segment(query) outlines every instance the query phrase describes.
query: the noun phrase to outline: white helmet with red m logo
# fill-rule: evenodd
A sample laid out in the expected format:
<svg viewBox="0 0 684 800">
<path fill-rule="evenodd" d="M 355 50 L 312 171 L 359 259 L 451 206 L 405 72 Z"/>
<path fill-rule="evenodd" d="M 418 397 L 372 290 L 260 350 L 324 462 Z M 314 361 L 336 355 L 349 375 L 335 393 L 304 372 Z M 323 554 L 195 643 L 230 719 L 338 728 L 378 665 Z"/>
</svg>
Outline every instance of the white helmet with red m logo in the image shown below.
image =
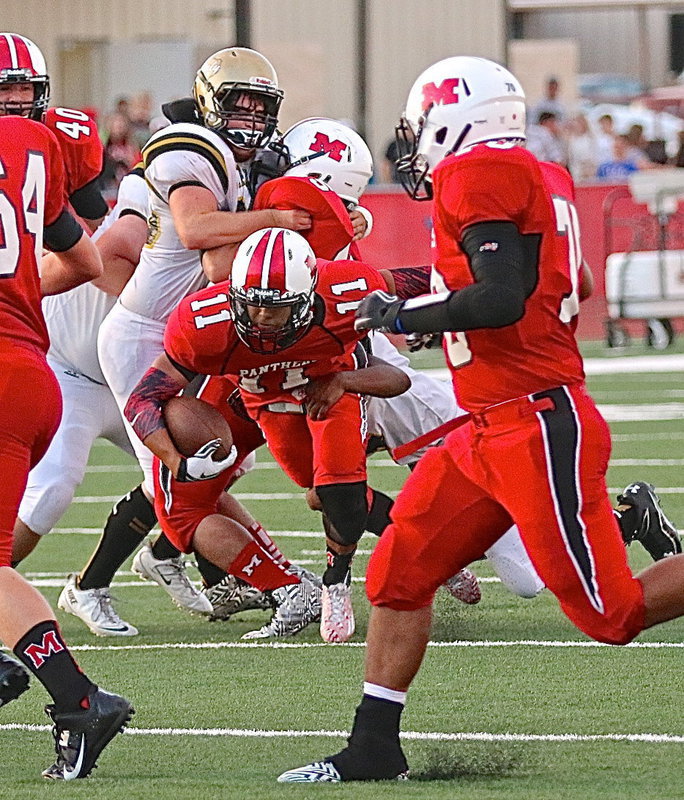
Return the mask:
<svg viewBox="0 0 684 800">
<path fill-rule="evenodd" d="M 317 275 L 315 254 L 304 237 L 290 230 L 278 228 L 268 228 L 254 232 L 242 242 L 236 253 L 231 270 L 229 295 L 234 324 L 241 340 L 254 352 L 266 354 L 277 352 L 290 346 L 306 333 L 313 317 L 313 300 Z M 249 307 L 290 308 L 290 314 L 282 325 L 263 327 L 253 322 L 249 312 Z"/>
<path fill-rule="evenodd" d="M 448 155 L 463 153 L 482 142 L 513 141 L 521 142 L 525 140 L 525 95 L 520 83 L 508 70 L 494 62 L 478 57 L 459 56 L 442 60 L 425 70 L 415 82 L 409 94 L 405 112 L 397 128 L 398 145 L 403 156 L 398 162 L 398 171 L 407 190 L 412 197 L 417 197 L 421 187 L 440 161 Z"/>
<path fill-rule="evenodd" d="M 344 123 L 329 118 L 309 118 L 296 123 L 283 135 L 281 143 L 286 147 L 290 162 L 285 175 L 316 178 L 324 183 L 346 203 L 357 204 L 372 175 L 373 163 L 370 150 L 360 135 Z"/>
<path fill-rule="evenodd" d="M 30 84 L 33 88 L 33 98 L 29 101 L 0 100 L 0 115 L 15 115 L 40 120 L 48 105 L 49 97 L 49 78 L 44 57 L 41 51 L 31 40 L 16 33 L 2 32 L 0 36 L 0 86 L 5 87 L 20 84 Z"/>
</svg>

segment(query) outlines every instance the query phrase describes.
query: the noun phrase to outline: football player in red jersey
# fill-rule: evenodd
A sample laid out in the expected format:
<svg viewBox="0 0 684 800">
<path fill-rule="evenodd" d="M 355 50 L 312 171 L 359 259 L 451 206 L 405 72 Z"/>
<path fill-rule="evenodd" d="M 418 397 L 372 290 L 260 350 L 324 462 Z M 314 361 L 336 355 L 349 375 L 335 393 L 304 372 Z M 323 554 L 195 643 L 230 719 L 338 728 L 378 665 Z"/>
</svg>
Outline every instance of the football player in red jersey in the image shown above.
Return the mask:
<svg viewBox="0 0 684 800">
<path fill-rule="evenodd" d="M 317 260 L 305 239 L 291 231 L 270 228 L 251 235 L 240 245 L 233 264 L 230 280 L 189 296 L 171 315 L 165 335 L 165 352 L 137 386 L 125 414 L 142 440 L 167 464 L 177 479 L 196 479 L 214 468 L 209 457 L 206 463 L 192 463 L 178 455 L 163 427 L 159 404 L 179 390 L 194 374 L 226 374 L 236 378 L 249 415 L 258 422 L 276 460 L 299 486 L 316 488 L 327 520 L 329 566 L 324 575 L 322 634 L 327 641 L 344 641 L 354 632 L 348 580 L 350 562 L 368 515 L 366 484 L 364 405 L 359 393 L 378 388 L 364 385 L 367 371 L 356 370 L 355 345 L 362 336 L 354 330 L 351 314 L 363 296 L 374 288 L 388 288 L 388 281 L 376 270 L 360 262 Z M 314 380 L 327 380 L 333 400 L 328 399 L 322 412 L 316 407 L 307 414 L 307 386 Z"/>
<path fill-rule="evenodd" d="M 124 698 L 102 691 L 86 677 L 69 652 L 50 608 L 40 593 L 11 568 L 12 531 L 30 468 L 44 455 L 61 416 L 61 399 L 58 383 L 45 358 L 49 341 L 41 306 L 42 296 L 66 291 L 102 274 L 102 263 L 97 250 L 65 205 L 63 164 L 55 135 L 35 121 L 17 116 L 0 117 L 0 217 L 4 243 L 0 253 L 0 437 L 0 454 L 8 469 L 0 499 L 0 638 L 42 683 L 55 701 L 46 710 L 55 725 L 56 762 L 42 773 L 47 778 L 65 780 L 87 777 L 102 750 L 129 718 L 133 708 Z M 28 688 L 28 673 L 18 662 L 0 654 L 0 706 L 11 701 Z M 44 241 L 58 256 L 46 260 L 40 273 L 38 266 Z"/>
<path fill-rule="evenodd" d="M 391 524 L 376 547 L 368 566 L 366 590 L 373 607 L 368 629 L 364 693 L 347 746 L 337 755 L 281 774 L 279 782 L 327 782 L 402 778 L 408 769 L 399 739 L 400 718 L 408 688 L 420 665 L 429 639 L 432 601 L 437 588 L 453 571 L 479 557 L 514 520 L 535 568 L 571 620 L 590 637 L 606 643 L 626 644 L 645 628 L 684 614 L 684 555 L 672 555 L 633 577 L 607 493 L 604 479 L 611 447 L 608 428 L 585 389 L 584 372 L 574 335 L 584 275 L 572 180 L 559 166 L 542 163 L 521 146 L 525 138 L 525 96 L 516 78 L 501 66 L 485 59 L 455 56 L 429 67 L 414 83 L 397 134 L 410 142 L 409 154 L 398 163 L 411 197 L 434 196 L 435 295 L 404 302 L 377 292 L 364 299 L 357 312 L 357 327 L 395 332 L 444 333 L 444 348 L 459 403 L 470 412 L 470 419 L 422 458 L 395 502 Z M 659 516 L 655 496 L 650 496 L 649 516 Z"/>
<path fill-rule="evenodd" d="M 54 133 L 57 139 L 65 168 L 65 190 L 73 209 L 86 223 L 91 231 L 96 229 L 109 209 L 102 195 L 99 183 L 103 162 L 103 147 L 94 121 L 83 111 L 67 108 L 48 108 L 50 86 L 45 60 L 39 48 L 30 40 L 16 33 L 0 33 L 0 115 L 14 115 L 25 116 L 43 123 Z"/>
</svg>

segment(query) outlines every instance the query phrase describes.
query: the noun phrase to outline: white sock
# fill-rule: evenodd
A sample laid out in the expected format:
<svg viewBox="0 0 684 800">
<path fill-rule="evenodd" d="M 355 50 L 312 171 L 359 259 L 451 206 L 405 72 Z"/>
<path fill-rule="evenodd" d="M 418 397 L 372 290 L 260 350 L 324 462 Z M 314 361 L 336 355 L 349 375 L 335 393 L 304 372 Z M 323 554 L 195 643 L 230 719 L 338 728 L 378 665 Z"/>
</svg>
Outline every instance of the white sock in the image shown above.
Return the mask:
<svg viewBox="0 0 684 800">
<path fill-rule="evenodd" d="M 406 702 L 407 692 L 398 691 L 368 682 L 364 682 L 363 687 L 363 693 L 368 696 L 389 701 L 404 706 Z"/>
</svg>

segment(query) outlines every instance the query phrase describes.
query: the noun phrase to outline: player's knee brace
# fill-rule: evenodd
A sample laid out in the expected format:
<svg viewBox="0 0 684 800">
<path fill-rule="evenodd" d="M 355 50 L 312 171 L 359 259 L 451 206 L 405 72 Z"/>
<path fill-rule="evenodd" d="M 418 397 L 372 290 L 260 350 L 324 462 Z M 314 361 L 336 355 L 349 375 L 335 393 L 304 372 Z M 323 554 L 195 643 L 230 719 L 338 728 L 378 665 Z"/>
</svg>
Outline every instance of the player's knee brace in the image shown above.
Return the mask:
<svg viewBox="0 0 684 800">
<path fill-rule="evenodd" d="M 363 481 L 354 483 L 332 484 L 316 487 L 316 491 L 321 503 L 323 512 L 333 527 L 339 539 L 338 543 L 345 546 L 357 544 L 365 529 L 368 513 L 366 497 L 366 483 Z M 332 539 L 337 540 L 333 533 Z"/>
<path fill-rule="evenodd" d="M 394 503 L 390 497 L 383 493 L 377 490 L 371 489 L 372 497 L 367 517 L 366 530 L 380 536 L 391 522 L 390 513 Z"/>
</svg>

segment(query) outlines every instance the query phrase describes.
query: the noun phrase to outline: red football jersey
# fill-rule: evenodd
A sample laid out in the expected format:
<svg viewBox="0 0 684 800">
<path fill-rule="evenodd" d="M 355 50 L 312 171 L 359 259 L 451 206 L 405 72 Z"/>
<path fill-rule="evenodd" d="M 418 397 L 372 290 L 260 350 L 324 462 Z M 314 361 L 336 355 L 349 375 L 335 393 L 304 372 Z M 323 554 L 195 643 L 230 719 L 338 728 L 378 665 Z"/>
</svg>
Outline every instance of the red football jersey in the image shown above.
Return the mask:
<svg viewBox="0 0 684 800">
<path fill-rule="evenodd" d="M 459 244 L 466 228 L 478 222 L 493 221 L 512 221 L 523 235 L 538 236 L 538 283 L 525 305 L 524 315 L 519 321 L 506 327 L 481 329 L 444 334 L 444 348 L 460 405 L 470 411 L 549 388 L 583 381 L 584 373 L 574 334 L 579 306 L 578 290 L 582 259 L 577 212 L 574 206 L 574 186 L 569 173 L 558 165 L 540 162 L 528 151 L 520 147 L 500 148 L 482 144 L 466 154 L 445 159 L 433 172 L 435 253 L 433 290 L 438 291 L 460 289 L 474 282 L 467 259 Z"/>
<path fill-rule="evenodd" d="M 267 182 L 261 186 L 255 198 L 254 209 L 274 208 L 283 210 L 300 209 L 307 211 L 312 215 L 312 228 L 299 232 L 306 238 L 317 257 L 329 260 L 334 259 L 342 249 L 350 245 L 353 235 L 353 228 L 349 215 L 343 202 L 336 193 L 329 189 L 326 184 L 313 178 L 284 176 Z"/>
<path fill-rule="evenodd" d="M 44 116 L 43 122 L 56 136 L 61 150 L 66 173 L 66 192 L 68 197 L 99 176 L 103 166 L 103 147 L 95 122 L 84 112 L 75 109 L 61 108 L 49 108 Z"/>
<path fill-rule="evenodd" d="M 0 337 L 35 345 L 46 352 L 50 343 L 41 308 L 39 265 L 42 254 L 44 226 L 54 223 L 65 207 L 64 184 L 65 180 L 63 163 L 58 142 L 53 134 L 42 124 L 17 116 L 0 117 Z"/>
<path fill-rule="evenodd" d="M 231 319 L 227 281 L 187 296 L 175 310 L 167 323 L 164 342 L 166 352 L 174 361 L 197 373 L 230 375 L 236 378 L 248 411 L 254 416 L 260 407 L 277 402 L 303 404 L 304 388 L 310 379 L 355 367 L 353 352 L 355 345 L 365 335 L 354 330 L 354 312 L 363 297 L 376 289 L 387 289 L 384 279 L 373 267 L 360 262 L 317 260 L 318 278 L 315 294 L 313 321 L 305 335 L 289 347 L 277 353 L 265 355 L 252 352 L 239 338 Z"/>
</svg>

